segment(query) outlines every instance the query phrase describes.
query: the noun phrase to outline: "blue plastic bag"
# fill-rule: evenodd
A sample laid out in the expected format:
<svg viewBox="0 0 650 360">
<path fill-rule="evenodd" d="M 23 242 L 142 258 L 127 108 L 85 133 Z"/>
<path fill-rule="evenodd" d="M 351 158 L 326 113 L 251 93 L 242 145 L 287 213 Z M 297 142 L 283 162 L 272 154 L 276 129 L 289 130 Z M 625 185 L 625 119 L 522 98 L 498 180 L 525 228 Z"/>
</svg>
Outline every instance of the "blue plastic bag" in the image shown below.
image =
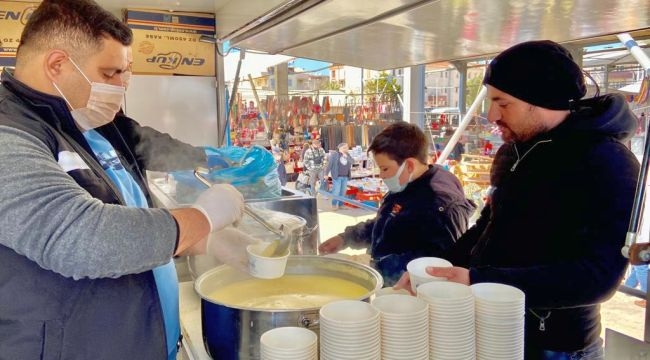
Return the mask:
<svg viewBox="0 0 650 360">
<path fill-rule="evenodd" d="M 260 146 L 254 145 L 249 148 L 245 148 L 232 146 L 219 148 L 207 147 L 206 152 L 211 172 L 202 175 L 212 183 L 228 183 L 236 187 L 243 195 L 245 199 L 272 199 L 281 197 L 281 185 L 277 169 L 277 164 L 271 152 Z M 194 172 L 190 171 L 178 171 L 171 173 L 177 182 L 177 203 L 192 203 L 196 198 L 206 187 L 194 177 Z"/>
</svg>

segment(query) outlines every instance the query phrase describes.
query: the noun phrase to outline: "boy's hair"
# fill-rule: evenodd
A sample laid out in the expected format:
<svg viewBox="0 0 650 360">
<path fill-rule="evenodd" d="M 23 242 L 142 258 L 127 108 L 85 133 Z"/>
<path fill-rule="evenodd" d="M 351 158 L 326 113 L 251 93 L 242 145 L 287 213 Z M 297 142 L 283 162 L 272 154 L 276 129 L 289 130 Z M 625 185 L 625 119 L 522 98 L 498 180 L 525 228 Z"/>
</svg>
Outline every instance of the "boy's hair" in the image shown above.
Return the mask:
<svg viewBox="0 0 650 360">
<path fill-rule="evenodd" d="M 405 122 L 398 122 L 387 127 L 380 133 L 374 137 L 368 151 L 374 154 L 383 154 L 401 165 L 408 157 L 415 158 L 425 165 L 427 163 L 428 151 L 428 141 L 423 131 L 415 125 Z"/>
<path fill-rule="evenodd" d="M 65 51 L 78 61 L 83 61 L 89 55 L 101 50 L 103 38 L 112 38 L 126 46 L 131 45 L 133 39 L 131 30 L 115 16 L 91 0 L 44 0 L 31 15 L 22 33 L 16 57 L 17 65 L 34 55 L 50 49 L 59 49 Z"/>
</svg>

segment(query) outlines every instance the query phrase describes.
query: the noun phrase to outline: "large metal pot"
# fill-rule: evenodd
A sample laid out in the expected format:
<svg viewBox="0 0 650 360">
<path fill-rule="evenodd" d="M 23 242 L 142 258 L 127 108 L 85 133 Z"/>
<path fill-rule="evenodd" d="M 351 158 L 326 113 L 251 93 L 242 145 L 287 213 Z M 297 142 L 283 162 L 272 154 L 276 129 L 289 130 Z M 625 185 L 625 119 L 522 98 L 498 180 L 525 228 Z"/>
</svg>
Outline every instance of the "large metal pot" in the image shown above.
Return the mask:
<svg viewBox="0 0 650 360">
<path fill-rule="evenodd" d="M 277 327 L 290 326 L 302 326 L 319 333 L 319 308 L 292 310 L 266 310 L 243 308 L 237 308 L 209 300 L 208 296 L 219 287 L 252 278 L 248 274 L 242 273 L 228 266 L 220 266 L 201 275 L 195 282 L 195 290 L 201 296 L 202 328 L 205 348 L 211 357 L 219 360 L 260 359 L 259 338 L 264 332 Z M 359 300 L 368 301 L 375 291 L 383 287 L 383 279 L 377 271 L 367 266 L 343 259 L 330 258 L 315 256 L 289 256 L 285 273 L 297 275 L 318 275 L 335 277 L 351 281 L 369 290 Z"/>
</svg>

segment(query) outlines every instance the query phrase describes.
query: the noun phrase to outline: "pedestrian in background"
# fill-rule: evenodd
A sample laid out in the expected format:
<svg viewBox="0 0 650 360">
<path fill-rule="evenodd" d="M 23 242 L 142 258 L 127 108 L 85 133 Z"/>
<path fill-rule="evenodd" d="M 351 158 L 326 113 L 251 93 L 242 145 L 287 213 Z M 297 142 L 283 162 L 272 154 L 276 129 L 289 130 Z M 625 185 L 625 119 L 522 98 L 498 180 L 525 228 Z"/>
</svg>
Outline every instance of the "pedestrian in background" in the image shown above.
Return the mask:
<svg viewBox="0 0 650 360">
<path fill-rule="evenodd" d="M 349 147 L 347 143 L 342 143 L 337 146 L 337 151 L 331 153 L 325 172 L 325 174 L 330 174 L 332 181 L 332 194 L 335 196 L 344 197 L 346 193 L 348 181 L 351 175 L 351 170 L 354 160 L 349 153 Z M 340 200 L 333 198 L 331 203 L 332 205 L 332 210 L 338 210 L 345 204 Z"/>
<path fill-rule="evenodd" d="M 317 196 L 317 187 L 318 181 L 323 181 L 323 171 L 326 165 L 326 155 L 324 150 L 321 146 L 320 140 L 316 139 L 311 139 L 311 146 L 304 151 L 303 162 L 304 169 L 309 176 L 309 184 L 313 197 Z"/>
</svg>

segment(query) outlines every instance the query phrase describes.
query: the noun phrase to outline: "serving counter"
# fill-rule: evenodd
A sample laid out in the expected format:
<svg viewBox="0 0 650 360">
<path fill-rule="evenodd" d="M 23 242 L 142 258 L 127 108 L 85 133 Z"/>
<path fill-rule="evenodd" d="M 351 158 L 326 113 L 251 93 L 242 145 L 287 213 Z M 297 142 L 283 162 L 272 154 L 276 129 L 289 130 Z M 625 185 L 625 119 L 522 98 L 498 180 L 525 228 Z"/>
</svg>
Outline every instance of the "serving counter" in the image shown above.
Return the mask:
<svg viewBox="0 0 650 360">
<path fill-rule="evenodd" d="M 203 342 L 201 324 L 201 304 L 200 297 L 195 293 L 193 280 L 179 283 L 180 317 L 180 323 L 183 336 L 183 346 L 181 351 L 182 359 L 193 360 L 211 360 L 210 356 L 206 352 Z"/>
</svg>

